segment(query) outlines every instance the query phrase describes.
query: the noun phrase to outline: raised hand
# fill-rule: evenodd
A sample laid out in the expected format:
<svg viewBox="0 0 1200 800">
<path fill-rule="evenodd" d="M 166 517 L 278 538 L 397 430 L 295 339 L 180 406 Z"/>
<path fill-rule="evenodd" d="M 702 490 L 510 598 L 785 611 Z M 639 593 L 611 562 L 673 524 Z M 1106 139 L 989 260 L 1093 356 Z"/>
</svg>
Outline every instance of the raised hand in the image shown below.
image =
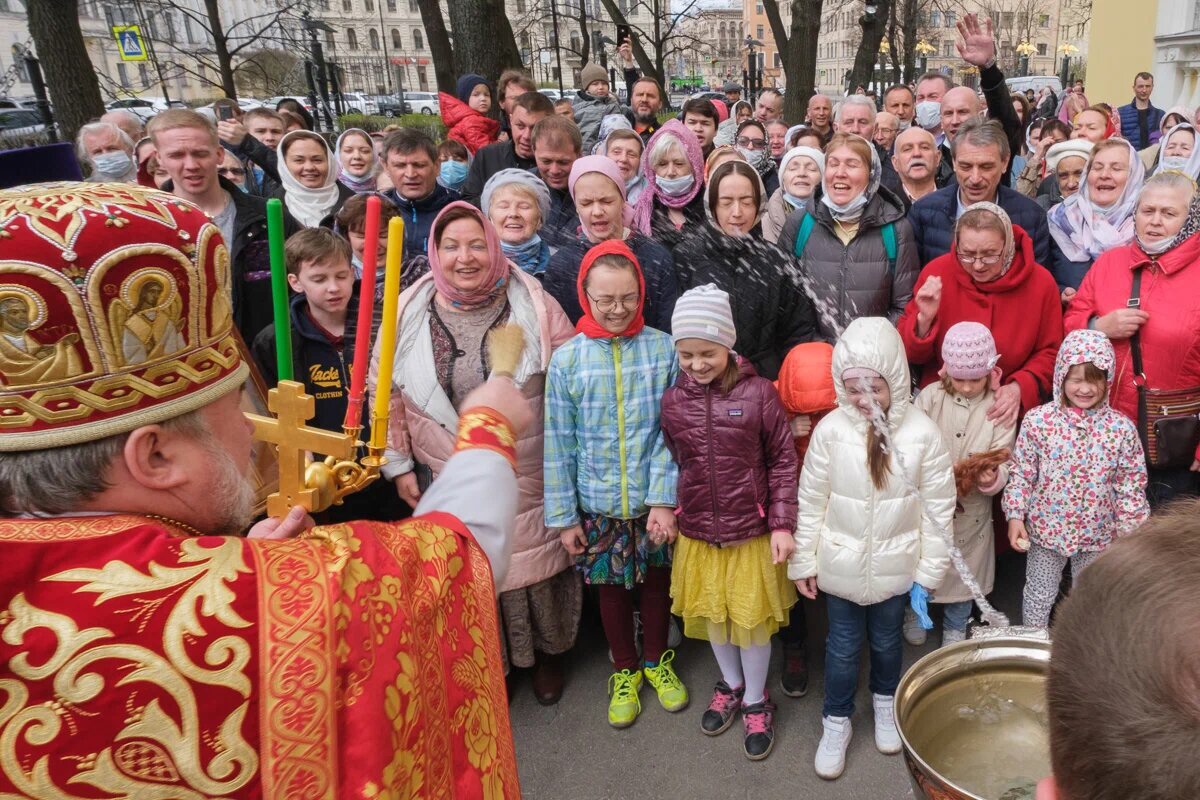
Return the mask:
<svg viewBox="0 0 1200 800">
<path fill-rule="evenodd" d="M 976 15 L 969 12 L 956 25 L 960 38 L 956 45 L 959 56 L 966 62 L 977 67 L 982 67 L 995 60 L 996 48 L 992 24 L 990 16 L 986 18 L 986 29 L 982 28 Z"/>
</svg>

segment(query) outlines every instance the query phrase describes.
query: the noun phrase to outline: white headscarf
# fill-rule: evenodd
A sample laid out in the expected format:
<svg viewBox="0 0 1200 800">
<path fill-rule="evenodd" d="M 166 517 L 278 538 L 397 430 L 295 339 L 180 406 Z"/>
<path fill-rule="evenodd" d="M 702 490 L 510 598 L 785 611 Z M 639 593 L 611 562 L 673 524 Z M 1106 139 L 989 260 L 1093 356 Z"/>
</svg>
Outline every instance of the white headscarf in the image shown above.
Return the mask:
<svg viewBox="0 0 1200 800">
<path fill-rule="evenodd" d="M 1173 169 L 1182 172 L 1194 180 L 1200 179 L 1200 137 L 1194 125 L 1184 122 L 1173 127 L 1162 137 L 1159 153 L 1159 162 L 1153 174 L 1158 174 Z M 1181 131 L 1190 131 L 1195 140 L 1192 152 L 1184 161 L 1183 165 L 1172 165 L 1168 166 L 1165 162 L 1165 150 L 1170 139 Z"/>
<path fill-rule="evenodd" d="M 797 203 L 805 203 L 807 199 L 796 198 L 787 192 L 785 184 L 785 174 L 790 161 L 799 157 L 810 158 L 816 165 L 820 174 L 820 178 L 818 182 L 818 188 L 823 179 L 825 168 L 825 158 L 823 152 L 809 146 L 796 146 L 785 152 L 780 161 L 779 172 L 780 187 L 783 191 L 784 198 L 794 206 L 798 208 Z M 817 187 L 813 187 L 815 192 Z"/>
<path fill-rule="evenodd" d="M 336 156 L 324 139 L 317 134 L 309 131 L 299 130 L 284 135 L 277 146 L 278 171 L 285 193 L 283 198 L 286 209 L 297 221 L 306 227 L 318 227 L 323 219 L 333 211 L 339 198 L 339 190 L 337 181 L 338 163 Z M 297 138 L 307 138 L 321 143 L 327 152 L 328 166 L 325 181 L 320 188 L 312 189 L 305 186 L 292 174 L 286 163 L 285 153 L 289 143 Z"/>
<path fill-rule="evenodd" d="M 1103 209 L 1093 204 L 1090 198 L 1089 175 L 1095 154 L 1089 160 L 1081 179 L 1078 191 L 1051 209 L 1047 216 L 1050 233 L 1066 258 L 1073 262 L 1093 261 L 1107 250 L 1130 243 L 1134 235 L 1134 215 L 1145 172 L 1141 159 L 1131 143 L 1118 139 L 1124 142 L 1129 156 L 1129 170 L 1126 185 L 1121 195 L 1111 208 Z"/>
<path fill-rule="evenodd" d="M 334 148 L 337 158 L 338 168 L 337 179 L 358 194 L 376 191 L 376 179 L 382 168 L 380 161 L 375 155 L 375 142 L 365 130 L 357 128 L 348 128 L 339 135 Z M 342 161 L 342 146 L 346 138 L 351 135 L 356 135 L 365 139 L 372 152 L 369 161 L 368 171 L 364 174 L 357 176 L 349 172 L 346 166 Z"/>
</svg>

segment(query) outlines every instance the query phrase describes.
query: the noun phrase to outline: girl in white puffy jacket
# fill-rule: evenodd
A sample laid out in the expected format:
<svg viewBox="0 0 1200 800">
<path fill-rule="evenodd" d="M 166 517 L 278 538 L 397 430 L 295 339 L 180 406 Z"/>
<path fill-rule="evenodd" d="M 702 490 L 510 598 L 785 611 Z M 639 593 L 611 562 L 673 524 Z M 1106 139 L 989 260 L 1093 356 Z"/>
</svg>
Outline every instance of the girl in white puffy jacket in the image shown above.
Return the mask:
<svg viewBox="0 0 1200 800">
<path fill-rule="evenodd" d="M 829 780 L 841 776 L 849 741 L 861 650 L 865 639 L 869 643 L 876 746 L 883 753 L 898 753 L 902 746 L 894 723 L 893 698 L 901 674 L 902 624 L 908 594 L 915 581 L 931 591 L 938 587 L 950 565 L 945 536 L 951 529 L 955 507 L 955 487 L 950 457 L 937 426 L 911 403 L 911 385 L 904 348 L 896 329 L 884 318 L 861 318 L 851 323 L 835 346 L 832 370 L 839 405 L 814 430 L 800 479 L 796 549 L 789 562 L 789 576 L 803 595 L 814 599 L 818 588 L 826 593 L 829 622 L 825 670 L 824 733 L 814 761 L 818 775 Z M 870 421 L 874 407 L 882 410 L 890 449 Z"/>
</svg>

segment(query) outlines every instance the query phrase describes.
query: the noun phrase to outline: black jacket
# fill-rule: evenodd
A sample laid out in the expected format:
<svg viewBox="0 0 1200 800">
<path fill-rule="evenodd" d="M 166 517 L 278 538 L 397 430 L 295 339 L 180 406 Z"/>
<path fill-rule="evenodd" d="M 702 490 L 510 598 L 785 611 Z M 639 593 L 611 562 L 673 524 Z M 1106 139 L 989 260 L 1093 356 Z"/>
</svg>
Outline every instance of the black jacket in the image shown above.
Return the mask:
<svg viewBox="0 0 1200 800">
<path fill-rule="evenodd" d="M 1004 73 L 995 65 L 980 70 L 980 84 L 987 104 L 988 118 L 1000 122 L 1008 138 L 1010 149 L 1010 157 L 1001 180 L 1003 186 L 1011 186 L 1012 156 L 1020 154 L 1025 144 L 1025 132 L 1013 106 L 1011 91 L 1006 83 Z"/>
<path fill-rule="evenodd" d="M 476 206 L 480 206 L 482 190 L 488 179 L 498 171 L 508 168 L 528 170 L 535 168 L 536 164 L 533 158 L 525 159 L 517 156 L 514 143 L 510 141 L 492 143 L 481 148 L 476 152 L 469 168 L 467 177 L 461 189 L 462 198 Z"/>
<path fill-rule="evenodd" d="M 356 281 L 349 304 L 341 348 L 336 347 L 318 327 L 309 314 L 307 296 L 295 293 L 290 299 L 292 362 L 293 379 L 304 384 L 306 393 L 314 397 L 315 415 L 308 423 L 314 427 L 332 431 L 341 431 L 348 400 L 351 367 L 353 363 L 359 299 L 359 285 Z M 257 334 L 250 349 L 268 386 L 275 386 L 279 381 L 276 353 L 276 333 L 274 324 L 270 324 Z M 363 413 L 364 439 L 369 436 L 369 413 Z"/>
<path fill-rule="evenodd" d="M 647 326 L 669 333 L 674 306 L 679 293 L 672 256 L 662 245 L 640 234 L 632 233 L 625 241 L 633 251 L 641 267 L 646 285 L 646 297 L 643 312 Z M 593 244 L 581 236 L 564 244 L 552 255 L 544 277 L 544 289 L 557 300 L 573 325 L 584 315 L 578 300 L 577 286 L 578 276 L 584 256 Z"/>
<path fill-rule="evenodd" d="M 226 147 L 245 163 L 258 166 L 263 172 L 262 179 L 251 193 L 266 198 L 278 196 L 282 189 L 282 185 L 279 177 L 276 151 L 268 147 L 251 135 L 246 135 L 241 144 L 235 147 L 225 143 Z"/>
<path fill-rule="evenodd" d="M 704 205 L 704 192 L 702 188 L 693 200 L 686 206 L 681 209 L 685 218 L 685 223 L 682 229 L 677 229 L 669 218 L 669 208 L 654 199 L 651 217 L 651 238 L 673 253 L 677 245 L 693 230 L 707 227 L 707 218 Z M 648 186 L 644 191 L 652 191 Z"/>
<path fill-rule="evenodd" d="M 336 216 L 345 202 L 357 194 L 338 180 L 335 184 L 338 190 L 338 197 L 336 202 L 330 211 L 319 223 L 319 227 L 333 229 Z M 286 206 L 286 191 L 281 188 L 275 196 L 284 201 Z"/>
<path fill-rule="evenodd" d="M 235 215 L 233 240 L 225 243 L 229 251 L 231 271 L 230 282 L 234 320 L 245 342 L 253 342 L 259 331 L 272 322 L 272 303 L 269 248 L 266 219 L 266 200 L 243 192 L 228 180 L 218 177 L 220 186 L 230 197 L 235 207 Z M 283 212 L 285 237 L 290 236 L 302 228 L 284 208 Z M 173 183 L 169 181 L 162 187 L 169 192 L 173 190 Z"/>
<path fill-rule="evenodd" d="M 573 199 L 568 190 L 551 188 L 547 183 L 550 196 L 550 208 L 548 218 L 543 220 L 542 227 L 538 232 L 544 242 L 553 249 L 575 241 L 579 235 L 580 223 Z M 535 168 L 528 171 L 540 179 L 539 171 Z"/>
<path fill-rule="evenodd" d="M 440 211 L 451 202 L 462 199 L 460 194 L 439 184 L 435 184 L 433 191 L 428 195 L 418 200 L 410 200 L 401 196 L 395 187 L 382 195 L 394 204 L 402 213 L 404 224 L 404 237 L 403 260 L 406 262 L 415 257 L 427 254 L 427 248 L 433 222 Z"/>
<path fill-rule="evenodd" d="M 726 236 L 707 223 L 689 232 L 674 253 L 680 293 L 700 285 L 712 283 L 728 293 L 737 334 L 734 350 L 751 362 L 759 374 L 772 380 L 776 379 L 786 353 L 797 344 L 818 339 L 817 316 L 813 303 L 799 286 L 800 263 L 778 247 L 754 236 L 738 237 Z"/>
</svg>

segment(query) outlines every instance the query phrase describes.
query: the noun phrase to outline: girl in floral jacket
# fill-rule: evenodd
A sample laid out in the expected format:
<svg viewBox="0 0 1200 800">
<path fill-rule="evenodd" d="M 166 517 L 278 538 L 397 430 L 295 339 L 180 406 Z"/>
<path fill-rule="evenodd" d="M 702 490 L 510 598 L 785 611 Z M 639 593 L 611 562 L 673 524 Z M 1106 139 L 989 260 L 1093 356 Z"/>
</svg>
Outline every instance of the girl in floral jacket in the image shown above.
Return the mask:
<svg viewBox="0 0 1200 800">
<path fill-rule="evenodd" d="M 1002 503 L 1009 526 L 1009 539 L 1015 549 L 1029 552 L 1023 602 L 1024 625 L 1046 628 L 1066 563 L 1070 560 L 1074 579 L 1118 536 L 1130 533 L 1150 516 L 1145 493 L 1147 478 L 1142 446 L 1132 422 L 1109 406 L 1109 388 L 1114 377 L 1114 349 L 1106 337 L 1097 330 L 1073 330 L 1065 339 L 1056 359 L 1052 402 L 1034 408 L 1025 418 L 1012 455 L 1009 480 Z"/>
</svg>

